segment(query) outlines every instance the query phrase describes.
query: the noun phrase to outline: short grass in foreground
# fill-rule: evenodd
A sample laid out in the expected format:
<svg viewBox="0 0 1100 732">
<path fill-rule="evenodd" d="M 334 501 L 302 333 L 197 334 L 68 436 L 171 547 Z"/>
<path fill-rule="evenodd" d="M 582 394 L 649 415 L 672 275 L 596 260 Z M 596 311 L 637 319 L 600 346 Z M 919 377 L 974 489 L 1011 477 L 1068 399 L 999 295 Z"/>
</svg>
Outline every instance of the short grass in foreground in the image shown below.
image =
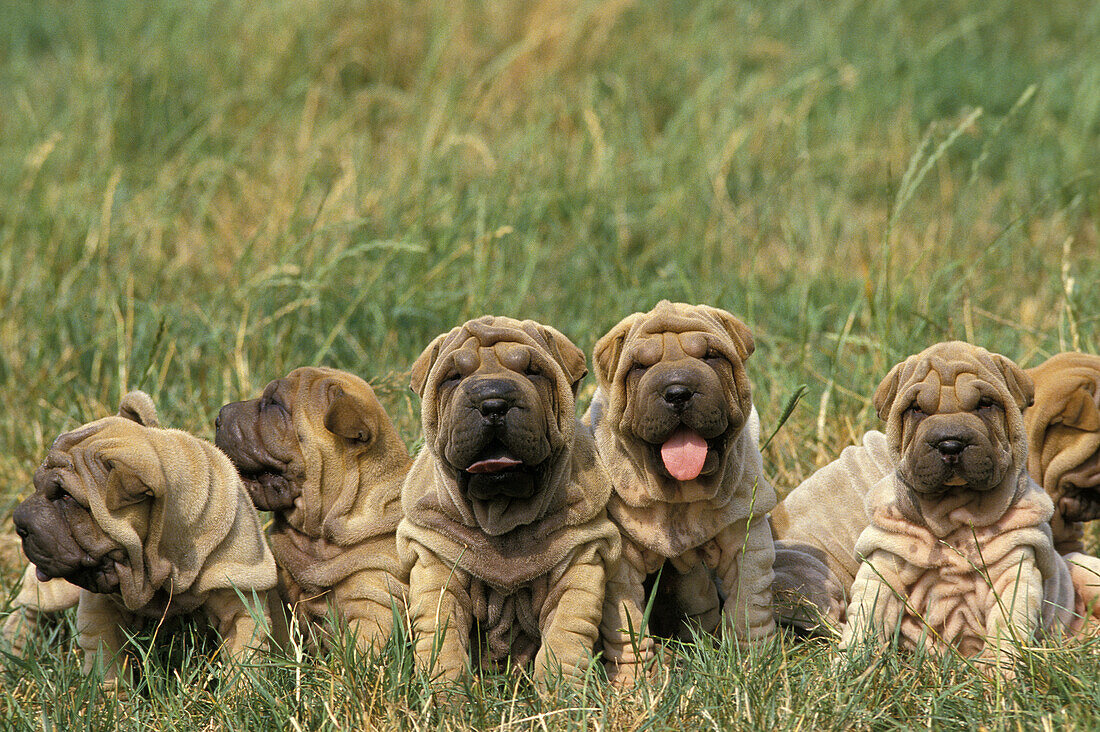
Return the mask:
<svg viewBox="0 0 1100 732">
<path fill-rule="evenodd" d="M 756 335 L 757 351 L 747 363 L 766 435 L 801 384 L 809 389 L 765 451 L 767 473 L 782 493 L 877 423 L 868 398 L 891 364 L 939 339 L 963 337 L 1030 366 L 1065 348 L 1097 351 L 1100 308 L 1100 55 L 1100 4 L 1061 0 L 1040 7 L 1008 2 L 861 0 L 839 3 L 580 0 L 279 0 L 269 2 L 47 0 L 5 5 L 0 47 L 0 512 L 8 516 L 56 434 L 114 410 L 123 392 L 142 387 L 153 395 L 165 424 L 211 437 L 216 411 L 299 365 L 330 364 L 368 377 L 411 446 L 419 440 L 417 404 L 407 388 L 407 367 L 433 336 L 485 311 L 534 318 L 558 327 L 586 350 L 617 320 L 662 298 L 714 304 L 742 316 Z M 183 632 L 142 660 L 147 686 L 119 703 L 79 677 L 69 617 L 27 663 L 0 659 L 0 727 L 62 729 L 342 728 L 732 728 L 1094 727 L 1100 676 L 1096 645 L 1035 650 L 1015 683 L 992 687 L 958 660 L 933 661 L 907 654 L 839 661 L 828 644 L 781 637 L 756 650 L 683 646 L 668 678 L 639 699 L 609 698 L 601 687 L 545 704 L 516 673 L 486 679 L 448 714 L 431 710 L 405 650 L 387 649 L 378 665 L 351 652 L 259 662 L 233 697 L 207 659 L 215 645 Z M 20 576 L 15 546 L 4 543 L 3 589 Z"/>
</svg>

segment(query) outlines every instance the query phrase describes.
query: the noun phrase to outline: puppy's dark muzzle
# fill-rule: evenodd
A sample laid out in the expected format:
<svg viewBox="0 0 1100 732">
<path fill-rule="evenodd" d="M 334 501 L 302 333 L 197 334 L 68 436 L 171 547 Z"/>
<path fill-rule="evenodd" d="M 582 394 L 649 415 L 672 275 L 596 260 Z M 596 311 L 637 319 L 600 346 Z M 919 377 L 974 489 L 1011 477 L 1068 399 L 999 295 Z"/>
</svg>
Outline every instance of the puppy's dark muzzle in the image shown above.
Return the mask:
<svg viewBox="0 0 1100 732">
<path fill-rule="evenodd" d="M 503 379 L 487 378 L 472 382 L 467 388 L 467 394 L 470 401 L 486 423 L 497 426 L 502 424 L 510 410 L 516 407 L 522 399 L 522 394 L 513 382 Z"/>
<path fill-rule="evenodd" d="M 936 442 L 933 447 L 947 464 L 954 464 L 958 462 L 963 452 L 968 446 L 968 442 L 961 439 L 949 438 Z"/>
<path fill-rule="evenodd" d="M 671 409 L 676 412 L 682 412 L 687 409 L 696 392 L 692 387 L 679 383 L 673 383 L 665 388 L 661 395 L 662 401 Z"/>
</svg>

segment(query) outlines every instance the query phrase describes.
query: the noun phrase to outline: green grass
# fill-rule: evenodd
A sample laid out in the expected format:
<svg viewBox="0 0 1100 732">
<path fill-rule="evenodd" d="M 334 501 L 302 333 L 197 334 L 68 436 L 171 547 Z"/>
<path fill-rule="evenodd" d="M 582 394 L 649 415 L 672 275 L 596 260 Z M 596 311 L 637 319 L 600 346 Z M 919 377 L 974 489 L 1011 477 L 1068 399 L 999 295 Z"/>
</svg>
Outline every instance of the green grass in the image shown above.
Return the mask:
<svg viewBox="0 0 1100 732">
<path fill-rule="evenodd" d="M 1096 351 L 1100 320 L 1100 54 L 1100 5 L 1084 2 L 798 2 L 455 1 L 95 2 L 7 1 L 0 43 L 0 516 L 9 516 L 56 434 L 116 409 L 120 394 L 138 386 L 152 393 L 164 422 L 210 438 L 216 410 L 298 365 L 325 363 L 369 378 L 411 445 L 418 439 L 418 405 L 407 388 L 407 367 L 434 335 L 485 312 L 534 318 L 556 326 L 587 350 L 619 318 L 666 298 L 719 305 L 743 317 L 757 336 L 749 367 L 766 434 L 801 383 L 810 390 L 765 451 L 767 472 L 786 491 L 877 422 L 868 398 L 891 364 L 939 339 L 966 338 L 1030 366 L 1063 349 Z M 148 689 L 118 703 L 78 676 L 69 618 L 31 662 L 0 661 L 0 727 L 160 729 L 368 727 L 541 729 L 545 726 L 625 729 L 730 728 L 1094 727 L 1100 687 L 1100 647 L 1037 651 L 1017 682 L 994 689 L 961 663 L 887 654 L 873 664 L 835 665 L 831 646 L 780 638 L 761 650 L 685 647 L 666 684 L 643 698 L 607 700 L 601 689 L 550 703 L 510 676 L 486 679 L 452 715 L 430 710 L 404 650 L 388 649 L 380 665 L 341 651 L 317 660 L 264 659 L 232 704 L 216 682 L 226 672 L 182 637 L 144 659 Z M 7 587 L 19 576 L 14 555 L 1 576 Z"/>
</svg>

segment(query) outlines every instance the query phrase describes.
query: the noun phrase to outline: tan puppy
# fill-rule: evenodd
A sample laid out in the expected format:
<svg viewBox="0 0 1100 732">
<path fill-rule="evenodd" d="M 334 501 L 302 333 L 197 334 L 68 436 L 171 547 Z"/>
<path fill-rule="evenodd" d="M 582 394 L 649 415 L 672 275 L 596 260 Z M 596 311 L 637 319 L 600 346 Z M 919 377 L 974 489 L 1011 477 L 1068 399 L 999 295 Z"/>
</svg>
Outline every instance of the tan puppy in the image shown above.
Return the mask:
<svg viewBox="0 0 1100 732">
<path fill-rule="evenodd" d="M 599 386 L 586 418 L 594 432 L 601 459 L 611 476 L 614 490 L 607 509 L 624 537 L 623 560 L 609 583 L 601 632 L 609 676 L 618 685 L 630 685 L 654 654 L 651 638 L 631 638 L 630 629 L 640 634 L 645 604 L 644 580 L 664 567 L 661 582 L 675 582 L 680 612 L 711 631 L 718 627 L 717 591 L 710 573 L 714 572 L 726 597 L 722 610 L 737 639 L 752 640 L 773 632 L 771 588 L 773 545 L 766 514 L 776 503 L 774 490 L 762 474 L 758 424 L 744 363 L 755 348 L 751 334 L 742 322 L 718 308 L 661 302 L 652 311 L 628 316 L 596 343 L 594 360 Z"/>
<path fill-rule="evenodd" d="M 883 645 L 897 632 L 904 647 L 926 645 L 940 654 L 952 646 L 965 655 L 994 659 L 1003 670 L 1010 670 L 1014 642 L 1026 643 L 1038 633 L 1076 625 L 1075 600 L 1067 566 L 1055 551 L 1048 522 L 1053 512 L 1052 502 L 1026 471 L 1026 437 L 1021 409 L 1031 403 L 1034 390 L 1029 376 L 1006 358 L 962 342 L 939 343 L 895 366 L 874 394 L 874 406 L 886 424 L 887 441 L 896 469 L 873 486 L 865 499 L 870 522 L 855 544 L 862 561 L 853 584 L 841 646 L 849 647 L 868 634 Z"/>
<path fill-rule="evenodd" d="M 395 607 L 403 615 L 407 578 L 397 559 L 395 533 L 401 517 L 400 488 L 411 462 L 406 447 L 368 384 L 357 376 L 336 369 L 306 367 L 268 384 L 260 398 L 226 405 L 221 409 L 216 425 L 216 443 L 238 467 L 257 508 L 275 513 L 269 538 L 279 570 L 279 594 L 308 628 L 326 619 L 332 609 L 350 626 L 361 651 L 384 643 L 392 631 Z"/>
<path fill-rule="evenodd" d="M 422 396 L 423 445 L 404 485 L 402 497 L 405 516 L 398 530 L 398 549 L 410 573 L 409 603 L 418 665 L 450 681 L 470 665 L 491 667 L 508 661 L 521 666 L 533 658 L 536 679 L 544 683 L 559 672 L 573 681 L 585 673 L 597 638 L 606 581 L 620 554 L 619 535 L 604 511 L 610 483 L 597 462 L 593 440 L 574 417 L 576 392 L 586 372 L 584 354 L 558 331 L 528 320 L 486 316 L 470 321 L 437 338 L 416 361 L 412 370 L 412 389 Z"/>
<path fill-rule="evenodd" d="M 1082 551 L 1083 523 L 1100 518 L 1100 357 L 1078 353 L 1062 353 L 1054 356 L 1042 364 L 1027 371 L 1035 386 L 1035 404 L 1024 413 L 1028 439 L 1028 468 L 1033 478 L 1042 484 L 1055 503 L 1056 513 L 1052 526 L 1056 546 L 1062 554 Z"/>
<path fill-rule="evenodd" d="M 215 446 L 181 431 L 156 428 L 155 408 L 146 394 L 132 391 L 123 398 L 119 416 L 106 417 L 59 436 L 34 478 L 36 492 L 16 508 L 13 518 L 26 555 L 35 564 L 38 581 L 62 578 L 82 588 L 77 613 L 78 644 L 85 650 L 84 673 L 103 665 L 105 682 L 116 679 L 121 669 L 118 655 L 124 641 L 123 629 L 142 619 L 158 619 L 203 609 L 225 641 L 230 657 L 240 658 L 263 643 L 253 617 L 267 614 L 262 601 L 250 609 L 239 597 L 264 596 L 276 583 L 274 560 L 263 539 L 258 516 L 232 464 Z"/>
<path fill-rule="evenodd" d="M 1100 558 L 1083 553 L 1084 523 L 1100 518 L 1100 356 L 1077 353 L 1062 353 L 1027 371 L 1035 383 L 1035 404 L 1023 414 L 1028 438 L 1028 469 L 1033 478 L 1041 483 L 1054 502 L 1055 513 L 1051 523 L 1055 547 L 1065 558 L 1069 566 L 1080 605 L 1089 609 L 1092 616 L 1100 616 Z"/>
</svg>

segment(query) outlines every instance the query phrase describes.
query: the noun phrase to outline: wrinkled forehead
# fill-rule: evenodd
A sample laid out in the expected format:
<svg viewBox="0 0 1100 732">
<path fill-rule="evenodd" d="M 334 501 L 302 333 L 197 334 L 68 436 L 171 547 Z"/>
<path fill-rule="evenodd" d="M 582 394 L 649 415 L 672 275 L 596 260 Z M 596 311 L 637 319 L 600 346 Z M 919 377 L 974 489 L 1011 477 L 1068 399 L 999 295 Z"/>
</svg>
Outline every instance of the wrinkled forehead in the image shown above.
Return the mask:
<svg viewBox="0 0 1100 732">
<path fill-rule="evenodd" d="M 470 336 L 454 349 L 450 355 L 455 366 L 464 374 L 472 373 L 483 367 L 494 367 L 498 366 L 515 371 L 523 371 L 533 362 L 542 362 L 546 356 L 530 344 L 502 338 L 487 339 Z"/>
<path fill-rule="evenodd" d="M 71 458 L 66 454 L 72 449 L 91 440 L 101 432 L 113 426 L 119 421 L 130 422 L 122 417 L 111 416 L 81 426 L 74 430 L 64 433 L 57 437 L 51 447 L 46 459 L 47 463 L 52 460 L 65 461 L 71 466 Z"/>
<path fill-rule="evenodd" d="M 702 358 L 713 345 L 720 345 L 713 334 L 699 329 L 697 323 L 692 327 L 681 330 L 655 329 L 638 331 L 631 339 L 627 347 L 633 359 L 645 365 L 651 365 L 662 360 L 670 360 L 687 357 Z"/>
<path fill-rule="evenodd" d="M 973 361 L 930 357 L 918 362 L 908 381 L 906 392 L 913 398 L 920 399 L 921 405 L 934 410 L 943 399 L 964 405 L 972 405 L 985 396 L 1001 396 L 1008 389 L 1002 380 L 995 378 L 990 369 L 977 361 Z"/>
</svg>

